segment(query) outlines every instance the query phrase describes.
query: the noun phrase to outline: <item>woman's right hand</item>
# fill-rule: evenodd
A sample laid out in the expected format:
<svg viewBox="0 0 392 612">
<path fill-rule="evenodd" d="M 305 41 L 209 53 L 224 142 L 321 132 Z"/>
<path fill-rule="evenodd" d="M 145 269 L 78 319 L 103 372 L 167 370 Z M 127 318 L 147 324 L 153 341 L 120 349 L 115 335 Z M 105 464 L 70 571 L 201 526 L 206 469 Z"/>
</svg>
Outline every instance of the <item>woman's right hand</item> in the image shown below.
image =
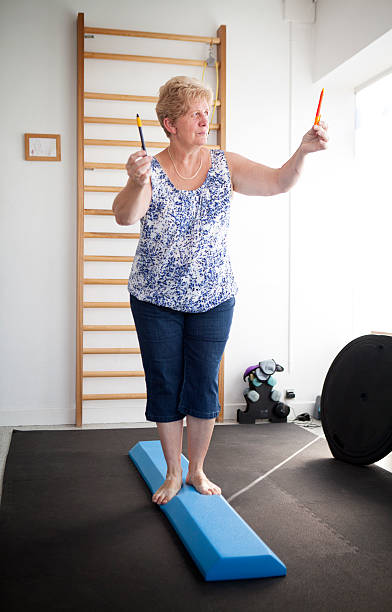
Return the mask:
<svg viewBox="0 0 392 612">
<path fill-rule="evenodd" d="M 129 177 L 133 183 L 141 187 L 149 183 L 151 174 L 151 158 L 144 150 L 140 150 L 131 155 L 128 160 L 126 164 L 126 169 Z"/>
</svg>

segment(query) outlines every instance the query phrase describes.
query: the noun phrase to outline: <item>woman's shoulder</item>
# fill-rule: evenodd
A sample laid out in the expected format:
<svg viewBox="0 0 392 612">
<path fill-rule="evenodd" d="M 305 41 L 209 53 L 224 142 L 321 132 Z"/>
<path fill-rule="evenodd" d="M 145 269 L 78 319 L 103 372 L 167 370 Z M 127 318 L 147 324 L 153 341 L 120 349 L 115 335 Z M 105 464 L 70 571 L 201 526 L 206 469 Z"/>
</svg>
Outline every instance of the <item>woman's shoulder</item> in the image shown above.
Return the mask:
<svg viewBox="0 0 392 612">
<path fill-rule="evenodd" d="M 232 165 L 234 160 L 235 154 L 231 152 L 227 151 L 223 152 L 228 165 L 229 165 L 229 168 Z"/>
<path fill-rule="evenodd" d="M 243 165 L 249 162 L 249 160 L 238 154 L 234 152 L 225 152 L 225 156 L 231 175 L 233 175 L 233 172 L 237 171 L 242 169 Z"/>
<path fill-rule="evenodd" d="M 153 156 L 152 155 L 152 159 L 158 160 L 162 158 L 167 150 L 168 149 L 163 149 L 158 153 Z"/>
<path fill-rule="evenodd" d="M 162 155 L 163 151 L 160 152 L 152 156 L 151 158 L 152 166 L 153 164 L 156 168 L 158 165 L 162 165 L 160 163 L 161 158 L 162 160 Z"/>
</svg>

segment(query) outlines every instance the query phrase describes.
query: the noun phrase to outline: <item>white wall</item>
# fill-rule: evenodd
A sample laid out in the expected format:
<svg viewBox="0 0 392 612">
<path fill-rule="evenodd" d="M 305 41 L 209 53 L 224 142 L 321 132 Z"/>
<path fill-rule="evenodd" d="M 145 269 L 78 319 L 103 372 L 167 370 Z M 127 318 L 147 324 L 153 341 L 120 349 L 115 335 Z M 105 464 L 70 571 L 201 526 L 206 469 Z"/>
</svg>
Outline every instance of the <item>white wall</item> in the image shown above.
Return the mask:
<svg viewBox="0 0 392 612">
<path fill-rule="evenodd" d="M 227 132 L 228 149 L 274 167 L 282 165 L 298 146 L 305 131 L 311 127 L 321 86 L 326 86 L 324 113 L 330 123 L 332 140 L 329 150 L 308 158 L 302 180 L 290 193 L 270 198 L 249 198 L 236 194 L 232 205 L 231 238 L 232 264 L 240 288 L 231 335 L 225 353 L 225 418 L 235 418 L 236 408 L 244 406 L 242 373 L 248 365 L 272 357 L 286 368 L 277 378 L 279 389 L 294 388 L 298 398 L 291 404 L 296 412 L 311 408 L 334 356 L 353 336 L 353 288 L 349 273 L 356 261 L 346 255 L 357 247 L 349 229 L 353 210 L 350 176 L 353 158 L 353 87 L 337 81 L 312 82 L 313 25 L 285 24 L 280 0 L 247 0 L 240 5 L 223 0 L 191 2 L 185 11 L 177 12 L 177 1 L 145 3 L 116 0 L 107 2 L 63 0 L 51 1 L 4 0 L 2 4 L 0 45 L 7 62 L 3 62 L 1 78 L 6 95 L 1 98 L 2 116 L 6 117 L 0 161 L 3 172 L 1 196 L 1 305 L 1 339 L 2 347 L 0 424 L 32 424 L 73 423 L 75 406 L 76 204 L 76 15 L 84 11 L 86 25 L 153 31 L 212 35 L 220 24 L 226 24 L 228 33 Z M 62 163 L 24 161 L 23 136 L 25 132 L 60 133 L 62 140 Z M 130 401 L 85 406 L 85 422 L 141 421 L 144 410 Z M 111 386 L 112 392 L 124 392 L 124 379 Z"/>
</svg>

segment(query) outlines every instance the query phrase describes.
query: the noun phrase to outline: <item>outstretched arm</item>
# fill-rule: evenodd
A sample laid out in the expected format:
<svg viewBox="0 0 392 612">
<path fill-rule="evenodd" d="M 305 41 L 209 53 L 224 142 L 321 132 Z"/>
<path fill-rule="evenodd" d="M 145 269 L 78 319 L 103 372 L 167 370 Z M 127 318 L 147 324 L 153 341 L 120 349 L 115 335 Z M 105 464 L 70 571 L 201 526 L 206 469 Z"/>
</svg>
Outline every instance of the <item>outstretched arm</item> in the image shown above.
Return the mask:
<svg viewBox="0 0 392 612">
<path fill-rule="evenodd" d="M 328 127 L 325 122 L 320 121 L 319 125 L 314 125 L 304 136 L 300 146 L 290 159 L 280 168 L 273 168 L 257 163 L 235 153 L 227 153 L 226 156 L 231 174 L 234 191 L 245 195 L 266 196 L 275 195 L 289 191 L 297 182 L 302 170 L 305 156 L 309 153 L 325 149 L 327 145 L 329 138 L 327 133 Z"/>
<path fill-rule="evenodd" d="M 304 135 L 300 146 L 294 154 L 279 170 L 279 183 L 281 187 L 281 192 L 287 192 L 295 185 L 298 180 L 302 170 L 305 156 L 310 153 L 322 150 L 327 148 L 329 137 L 327 132 L 329 128 L 325 122 L 321 121 L 317 125 L 313 125 L 311 129 Z"/>
<path fill-rule="evenodd" d="M 275 195 L 281 192 L 278 180 L 278 169 L 272 168 L 255 162 L 240 155 L 235 153 L 227 152 L 226 157 L 232 178 L 233 191 L 246 195 L 263 196 Z"/>
</svg>

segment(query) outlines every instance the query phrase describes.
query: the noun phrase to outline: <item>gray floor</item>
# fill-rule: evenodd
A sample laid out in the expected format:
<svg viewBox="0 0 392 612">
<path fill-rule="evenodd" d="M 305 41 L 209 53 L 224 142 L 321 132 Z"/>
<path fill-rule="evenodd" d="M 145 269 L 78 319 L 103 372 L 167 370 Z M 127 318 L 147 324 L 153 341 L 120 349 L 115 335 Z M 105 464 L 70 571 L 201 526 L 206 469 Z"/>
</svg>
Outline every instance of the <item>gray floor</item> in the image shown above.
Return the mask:
<svg viewBox="0 0 392 612">
<path fill-rule="evenodd" d="M 109 429 L 151 427 L 155 424 L 148 422 L 141 423 L 126 423 L 104 424 L 94 424 L 84 425 L 79 428 L 73 425 L 31 426 L 0 427 L 0 501 L 1 501 L 3 478 L 5 465 L 8 453 L 13 430 L 27 431 L 38 430 L 52 430 Z M 321 437 L 325 437 L 321 426 L 318 421 L 313 421 L 309 424 L 301 424 L 297 423 L 298 426 L 306 428 L 315 435 Z M 392 452 L 386 457 L 375 464 L 392 473 Z M 234 424 L 238 425 L 236 421 L 226 421 L 223 423 L 216 423 L 216 426 L 232 425 Z M 263 425 L 268 426 L 268 421 L 258 422 L 257 425 Z"/>
</svg>

